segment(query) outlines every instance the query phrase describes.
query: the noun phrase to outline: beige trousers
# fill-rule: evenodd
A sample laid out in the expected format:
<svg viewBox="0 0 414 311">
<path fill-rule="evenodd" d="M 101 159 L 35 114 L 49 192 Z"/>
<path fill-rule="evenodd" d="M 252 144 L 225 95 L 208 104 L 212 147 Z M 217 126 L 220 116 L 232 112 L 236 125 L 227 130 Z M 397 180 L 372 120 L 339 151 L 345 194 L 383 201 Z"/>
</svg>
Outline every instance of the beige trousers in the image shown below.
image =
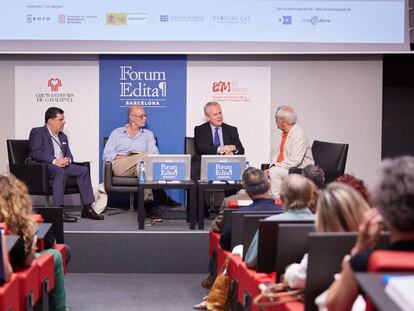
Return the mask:
<svg viewBox="0 0 414 311">
<path fill-rule="evenodd" d="M 284 178 L 288 175 L 289 171 L 287 168 L 285 168 L 278 166 L 272 166 L 269 170 L 269 176 L 271 184 L 270 191 L 272 196 L 274 197 L 278 197 L 281 188 L 281 184 Z"/>
<path fill-rule="evenodd" d="M 126 157 L 119 159 L 114 160 L 112 163 L 112 168 L 114 176 L 129 176 L 134 177 L 138 175 L 137 171 L 139 168 L 139 164 L 142 159 L 146 164 L 147 156 L 147 152 L 143 152 L 138 154 L 132 154 Z M 153 195 L 151 189 L 144 189 L 144 201 L 153 201 Z"/>
</svg>

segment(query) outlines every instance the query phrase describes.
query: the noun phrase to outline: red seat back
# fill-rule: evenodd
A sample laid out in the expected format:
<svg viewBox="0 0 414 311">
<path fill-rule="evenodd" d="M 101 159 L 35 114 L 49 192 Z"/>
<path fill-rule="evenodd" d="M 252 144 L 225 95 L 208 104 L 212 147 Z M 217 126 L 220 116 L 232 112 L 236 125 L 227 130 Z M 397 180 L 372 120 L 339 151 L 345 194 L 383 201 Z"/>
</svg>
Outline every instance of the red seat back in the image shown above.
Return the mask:
<svg viewBox="0 0 414 311">
<path fill-rule="evenodd" d="M 368 266 L 368 271 L 373 272 L 405 272 L 414 271 L 414 252 L 402 251 L 379 250 L 373 252 L 370 256 Z"/>
<path fill-rule="evenodd" d="M 19 281 L 19 298 L 20 310 L 26 310 L 26 299 L 30 294 L 32 297 L 32 304 L 35 304 L 39 298 L 39 268 L 36 263 L 32 263 L 32 265 L 16 273 Z"/>
<path fill-rule="evenodd" d="M 50 292 L 54 287 L 55 280 L 54 275 L 54 259 L 53 254 L 47 253 L 43 253 L 40 257 L 36 258 L 35 263 L 39 268 L 39 290 L 41 294 L 42 285 L 42 281 L 43 283 L 47 278 L 48 282 L 48 286 L 47 291 Z"/>
<path fill-rule="evenodd" d="M 9 310 L 18 311 L 20 310 L 19 299 L 19 283 L 18 278 L 16 274 L 14 274 L 10 280 L 1 286 L 0 287 L 0 310 Z"/>
</svg>

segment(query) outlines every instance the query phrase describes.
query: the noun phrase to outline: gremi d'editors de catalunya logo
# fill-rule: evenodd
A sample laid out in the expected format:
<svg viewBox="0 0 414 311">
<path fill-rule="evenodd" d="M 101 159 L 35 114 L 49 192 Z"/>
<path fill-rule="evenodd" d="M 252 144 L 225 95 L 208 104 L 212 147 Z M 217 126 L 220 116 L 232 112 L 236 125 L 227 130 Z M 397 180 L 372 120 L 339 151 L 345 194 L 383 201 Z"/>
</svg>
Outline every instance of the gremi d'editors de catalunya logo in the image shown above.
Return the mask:
<svg viewBox="0 0 414 311">
<path fill-rule="evenodd" d="M 73 102 L 74 97 L 74 93 L 63 93 L 59 91 L 59 88 L 63 86 L 63 83 L 61 79 L 53 77 L 47 80 L 47 85 L 50 89 L 50 92 L 42 92 L 36 93 L 35 98 L 36 96 L 36 102 L 41 103 L 64 103 Z"/>
<path fill-rule="evenodd" d="M 48 81 L 48 85 L 51 89 L 52 92 L 57 92 L 59 88 L 60 87 L 62 86 L 62 82 L 61 79 L 57 78 L 50 78 Z"/>
</svg>

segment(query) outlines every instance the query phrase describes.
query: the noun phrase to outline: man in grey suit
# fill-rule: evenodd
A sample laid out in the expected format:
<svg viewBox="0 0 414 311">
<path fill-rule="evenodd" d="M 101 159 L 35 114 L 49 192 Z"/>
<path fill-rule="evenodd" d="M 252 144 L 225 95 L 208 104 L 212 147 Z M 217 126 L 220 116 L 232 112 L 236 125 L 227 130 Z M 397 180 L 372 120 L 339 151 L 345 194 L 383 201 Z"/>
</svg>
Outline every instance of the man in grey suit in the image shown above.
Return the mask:
<svg viewBox="0 0 414 311">
<path fill-rule="evenodd" d="M 91 206 L 95 199 L 93 193 L 89 172 L 87 168 L 73 163 L 73 156 L 70 150 L 67 136 L 62 131 L 65 124 L 64 117 L 64 111 L 56 107 L 49 107 L 45 113 L 45 126 L 34 128 L 31 130 L 29 140 L 29 155 L 31 159 L 37 162 L 47 164 L 49 176 L 52 180 L 53 198 L 53 205 L 58 207 L 63 205 L 63 201 L 66 181 L 68 177 L 74 177 L 78 186 L 83 206 L 81 217 L 98 220 L 102 220 L 104 217 L 95 213 Z M 64 213 L 64 221 L 76 221 L 76 217 L 70 217 Z"/>
<path fill-rule="evenodd" d="M 290 106 L 285 105 L 278 107 L 275 116 L 276 125 L 282 132 L 282 136 L 280 145 L 276 153 L 272 158 L 268 172 L 269 177 L 271 181 L 271 186 L 270 190 L 273 196 L 277 197 L 279 196 L 281 184 L 283 180 L 288 174 L 290 168 L 303 168 L 310 164 L 314 164 L 312 153 L 310 146 L 303 130 L 297 124 L 297 115 L 294 109 Z"/>
</svg>

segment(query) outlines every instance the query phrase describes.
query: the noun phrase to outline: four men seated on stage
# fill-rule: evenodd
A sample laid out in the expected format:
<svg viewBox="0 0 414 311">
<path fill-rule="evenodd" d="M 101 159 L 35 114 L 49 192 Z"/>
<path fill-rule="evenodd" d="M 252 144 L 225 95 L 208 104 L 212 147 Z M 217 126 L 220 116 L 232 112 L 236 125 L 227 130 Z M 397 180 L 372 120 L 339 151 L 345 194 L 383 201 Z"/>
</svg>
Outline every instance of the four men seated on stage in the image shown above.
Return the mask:
<svg viewBox="0 0 414 311">
<path fill-rule="evenodd" d="M 62 131 L 65 124 L 63 110 L 52 106 L 45 112 L 45 126 L 32 129 L 30 136 L 30 158 L 38 162 L 48 163 L 49 173 L 53 183 L 53 205 L 62 207 L 66 177 L 75 177 L 79 188 L 83 204 L 82 217 L 94 219 L 103 219 L 103 216 L 96 214 L 91 207 L 91 203 L 95 202 L 88 170 L 84 167 L 72 163 L 73 157 L 69 147 L 68 138 Z M 124 126 L 113 130 L 107 142 L 103 152 L 103 160 L 112 162 L 114 176 L 137 176 L 137 165 L 141 160 L 145 160 L 147 154 L 155 154 L 159 153 L 153 133 L 145 127 L 147 118 L 144 109 L 138 105 L 133 105 L 128 110 L 128 123 Z M 289 169 L 297 167 L 302 168 L 309 164 L 313 164 L 312 153 L 303 130 L 296 123 L 297 117 L 293 108 L 289 106 L 282 106 L 277 109 L 275 117 L 277 126 L 282 132 L 282 138 L 278 152 L 274 155 L 270 168 L 267 172 L 271 182 L 270 191 L 275 196 L 279 195 L 281 182 L 288 174 Z M 192 160 L 192 179 L 197 181 L 200 177 L 200 169 L 201 155 L 208 154 L 228 155 L 233 154 L 244 154 L 245 150 L 240 140 L 237 128 L 224 123 L 220 104 L 216 102 L 208 102 L 204 107 L 204 111 L 207 122 L 194 128 L 195 149 L 197 153 Z M 152 199 L 152 191 L 147 191 L 145 195 L 147 201 Z M 159 214 L 158 204 L 154 204 L 155 209 L 154 214 Z"/>
<path fill-rule="evenodd" d="M 91 184 L 90 175 L 87 168 L 73 163 L 73 156 L 69 147 L 68 137 L 62 132 L 65 124 L 64 113 L 62 109 L 54 107 L 49 107 L 45 113 L 45 125 L 41 127 L 33 128 L 30 133 L 29 142 L 29 157 L 34 161 L 47 164 L 50 178 L 52 179 L 53 199 L 53 205 L 57 207 L 63 206 L 66 181 L 67 177 L 75 177 L 77 185 L 79 189 L 83 207 L 81 217 L 97 220 L 103 220 L 104 216 L 96 214 L 91 205 L 95 200 Z M 71 217 L 65 214 L 64 221 L 76 221 L 76 217 Z"/>
</svg>

